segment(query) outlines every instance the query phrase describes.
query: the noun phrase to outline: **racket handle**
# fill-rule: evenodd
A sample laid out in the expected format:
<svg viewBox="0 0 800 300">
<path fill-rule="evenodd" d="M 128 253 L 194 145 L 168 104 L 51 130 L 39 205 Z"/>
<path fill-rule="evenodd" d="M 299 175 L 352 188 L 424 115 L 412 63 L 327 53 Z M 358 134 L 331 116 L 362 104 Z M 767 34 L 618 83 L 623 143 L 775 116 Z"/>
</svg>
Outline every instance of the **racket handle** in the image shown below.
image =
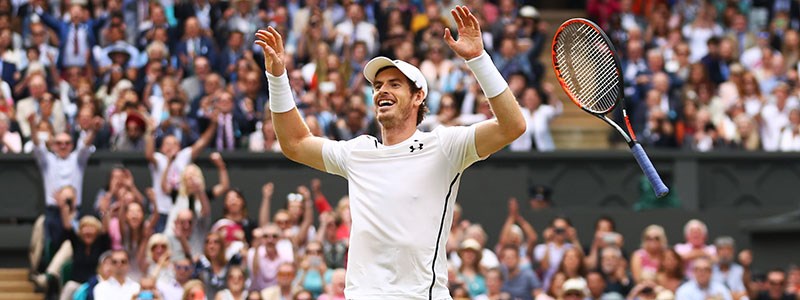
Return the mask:
<svg viewBox="0 0 800 300">
<path fill-rule="evenodd" d="M 669 191 L 661 179 L 655 168 L 647 155 L 642 147 L 638 142 L 634 142 L 631 148 L 634 156 L 640 167 L 650 182 L 658 198 L 665 196 Z"/>
</svg>

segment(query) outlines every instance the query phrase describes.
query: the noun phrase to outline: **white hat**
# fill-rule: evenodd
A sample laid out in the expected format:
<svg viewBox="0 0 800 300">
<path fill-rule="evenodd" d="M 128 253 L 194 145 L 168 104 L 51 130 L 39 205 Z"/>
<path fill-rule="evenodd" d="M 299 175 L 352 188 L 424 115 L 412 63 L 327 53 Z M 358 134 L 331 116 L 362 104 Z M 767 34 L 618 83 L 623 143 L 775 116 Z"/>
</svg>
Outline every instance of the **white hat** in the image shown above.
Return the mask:
<svg viewBox="0 0 800 300">
<path fill-rule="evenodd" d="M 584 296 L 589 294 L 588 293 L 588 289 L 587 284 L 585 280 L 581 278 L 574 278 L 566 280 L 563 284 L 562 289 L 563 293 L 567 293 L 569 291 L 577 291 L 581 292 Z"/>
<path fill-rule="evenodd" d="M 377 57 L 369 61 L 366 65 L 363 72 L 367 80 L 372 84 L 377 74 L 382 68 L 392 66 L 397 68 L 410 80 L 415 83 L 416 87 L 422 89 L 426 98 L 428 94 L 428 84 L 422 72 L 416 67 L 404 61 L 398 60 L 390 60 L 389 58 L 381 56 L 382 57 Z"/>
<path fill-rule="evenodd" d="M 535 7 L 527 5 L 525 6 L 524 6 L 520 9 L 519 14 L 521 17 L 530 18 L 538 18 L 540 15 L 538 11 Z"/>
</svg>

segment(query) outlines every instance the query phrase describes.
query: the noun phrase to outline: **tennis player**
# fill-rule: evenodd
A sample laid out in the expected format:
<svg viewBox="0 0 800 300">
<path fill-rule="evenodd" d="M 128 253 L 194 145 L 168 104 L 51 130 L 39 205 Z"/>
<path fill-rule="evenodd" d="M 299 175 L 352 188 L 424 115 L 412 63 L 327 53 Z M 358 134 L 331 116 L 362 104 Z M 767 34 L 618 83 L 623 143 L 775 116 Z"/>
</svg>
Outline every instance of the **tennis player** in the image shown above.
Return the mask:
<svg viewBox="0 0 800 300">
<path fill-rule="evenodd" d="M 290 159 L 306 165 L 347 179 L 352 219 L 345 292 L 347 299 L 449 299 L 445 250 L 461 173 L 469 166 L 506 146 L 524 132 L 526 124 L 514 96 L 483 47 L 478 21 L 466 7 L 460 6 L 450 11 L 458 25 L 459 39 L 455 40 L 447 28 L 443 38 L 457 55 L 465 59 L 490 102 L 496 118 L 467 127 L 439 127 L 428 133 L 416 130 L 427 108 L 424 102 L 428 92 L 427 83 L 420 70 L 406 62 L 380 57 L 372 59 L 364 68 L 364 75 L 374 88 L 373 100 L 377 119 L 381 125 L 382 143 L 374 137 L 364 135 L 348 141 L 335 141 L 313 136 L 296 109 L 283 61 L 284 50 L 282 36 L 273 28 L 258 31 L 256 43 L 263 48 L 270 95 L 270 106 L 275 130 L 283 152 Z"/>
</svg>

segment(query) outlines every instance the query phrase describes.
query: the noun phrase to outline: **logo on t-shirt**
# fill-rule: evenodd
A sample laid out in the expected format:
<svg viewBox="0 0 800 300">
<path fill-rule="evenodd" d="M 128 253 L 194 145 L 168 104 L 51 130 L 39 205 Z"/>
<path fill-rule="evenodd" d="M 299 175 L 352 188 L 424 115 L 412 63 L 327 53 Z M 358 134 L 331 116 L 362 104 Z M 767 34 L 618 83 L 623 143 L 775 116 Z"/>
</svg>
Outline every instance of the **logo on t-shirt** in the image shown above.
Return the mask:
<svg viewBox="0 0 800 300">
<path fill-rule="evenodd" d="M 410 152 L 412 153 L 416 150 L 420 150 L 420 152 L 423 148 L 423 143 L 419 142 L 419 140 L 414 140 L 415 143 L 418 143 L 418 145 L 416 148 L 415 145 L 412 145 L 408 148 L 410 148 Z"/>
</svg>

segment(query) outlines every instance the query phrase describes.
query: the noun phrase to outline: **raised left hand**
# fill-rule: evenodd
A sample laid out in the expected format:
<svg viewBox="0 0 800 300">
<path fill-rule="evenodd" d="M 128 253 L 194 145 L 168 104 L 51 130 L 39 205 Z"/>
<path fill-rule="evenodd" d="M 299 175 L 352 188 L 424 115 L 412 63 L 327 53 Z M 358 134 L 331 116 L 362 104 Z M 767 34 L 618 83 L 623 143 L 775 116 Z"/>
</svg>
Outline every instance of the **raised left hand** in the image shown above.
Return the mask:
<svg viewBox="0 0 800 300">
<path fill-rule="evenodd" d="M 457 24 L 458 32 L 458 40 L 454 40 L 449 28 L 445 28 L 444 39 L 452 50 L 461 57 L 466 60 L 472 59 L 481 55 L 484 50 L 480 26 L 476 17 L 471 13 L 467 7 L 463 6 L 457 6 L 450 11 Z"/>
</svg>

